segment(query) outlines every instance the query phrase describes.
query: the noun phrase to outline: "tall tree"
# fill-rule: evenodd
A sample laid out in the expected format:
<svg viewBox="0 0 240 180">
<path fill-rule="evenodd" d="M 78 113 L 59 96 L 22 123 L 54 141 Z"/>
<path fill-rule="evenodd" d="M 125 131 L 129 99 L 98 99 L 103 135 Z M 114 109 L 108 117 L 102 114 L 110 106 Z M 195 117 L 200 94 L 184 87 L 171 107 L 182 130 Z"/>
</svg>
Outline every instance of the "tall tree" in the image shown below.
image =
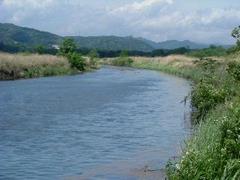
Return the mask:
<svg viewBox="0 0 240 180">
<path fill-rule="evenodd" d="M 70 54 L 74 53 L 76 51 L 77 47 L 73 39 L 69 38 L 65 38 L 63 42 L 60 47 L 60 55 L 67 56 Z"/>
<path fill-rule="evenodd" d="M 239 26 L 235 28 L 234 29 L 232 32 L 232 37 L 236 39 L 239 46 L 240 44 L 240 26 Z"/>
</svg>

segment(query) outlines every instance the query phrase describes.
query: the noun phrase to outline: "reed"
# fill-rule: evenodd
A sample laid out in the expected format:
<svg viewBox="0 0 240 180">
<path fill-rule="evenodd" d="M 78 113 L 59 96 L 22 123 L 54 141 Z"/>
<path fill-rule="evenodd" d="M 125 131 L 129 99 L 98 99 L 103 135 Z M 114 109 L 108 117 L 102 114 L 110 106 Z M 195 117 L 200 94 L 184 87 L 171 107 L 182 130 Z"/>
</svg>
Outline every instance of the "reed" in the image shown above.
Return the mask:
<svg viewBox="0 0 240 180">
<path fill-rule="evenodd" d="M 48 55 L 26 54 L 28 55 L 22 54 L 14 54 L 0 53 L 0 79 L 2 80 L 6 80 L 24 78 L 31 78 L 35 77 L 48 76 L 59 75 L 68 74 L 71 72 L 71 68 L 69 63 L 68 60 L 62 57 Z"/>
</svg>

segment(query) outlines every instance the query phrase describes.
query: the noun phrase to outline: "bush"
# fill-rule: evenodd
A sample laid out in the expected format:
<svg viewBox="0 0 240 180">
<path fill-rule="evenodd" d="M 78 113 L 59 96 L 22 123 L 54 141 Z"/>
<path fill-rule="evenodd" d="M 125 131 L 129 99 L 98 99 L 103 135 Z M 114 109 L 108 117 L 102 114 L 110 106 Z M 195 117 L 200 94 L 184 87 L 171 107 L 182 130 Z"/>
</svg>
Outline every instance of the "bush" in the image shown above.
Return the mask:
<svg viewBox="0 0 240 180">
<path fill-rule="evenodd" d="M 69 38 L 65 38 L 61 45 L 60 46 L 59 54 L 66 57 L 70 54 L 74 53 L 75 52 L 76 52 L 77 47 L 73 39 Z"/>
<path fill-rule="evenodd" d="M 201 58 L 206 57 L 217 56 L 215 57 L 225 56 L 227 54 L 227 50 L 220 46 L 219 47 L 217 46 L 211 46 L 208 48 L 197 50 L 195 50 L 189 53 L 188 54 L 188 55 Z"/>
<path fill-rule="evenodd" d="M 114 60 L 113 60 L 112 64 L 116 66 L 132 66 L 130 65 L 134 62 L 133 61 L 132 59 L 128 57 L 128 52 L 126 51 L 122 51 L 120 55 L 120 57 L 119 57 Z"/>
<path fill-rule="evenodd" d="M 224 102 L 227 95 L 227 93 L 225 90 L 225 89 L 213 87 L 215 86 L 209 81 L 202 80 L 201 82 L 196 85 L 192 92 L 192 106 L 197 109 L 196 110 L 194 113 L 195 117 L 197 121 L 201 118 L 205 117 L 206 114 L 213 108 L 220 103 Z"/>
<path fill-rule="evenodd" d="M 97 50 L 94 49 L 89 52 L 89 56 L 90 60 L 89 61 L 90 67 L 95 68 L 97 68 L 97 63 L 98 65 L 97 61 L 99 57 L 99 55 L 97 51 Z"/>
<path fill-rule="evenodd" d="M 228 65 L 227 71 L 235 80 L 240 81 L 240 64 L 236 62 L 230 62 Z"/>
<path fill-rule="evenodd" d="M 72 53 L 68 55 L 68 59 L 70 63 L 72 68 L 75 68 L 80 71 L 84 71 L 85 69 L 86 63 L 84 58 L 78 53 L 74 53 L 76 52 Z"/>
<path fill-rule="evenodd" d="M 131 58 L 125 57 L 120 57 L 118 58 L 114 60 L 113 60 L 112 64 L 116 66 L 132 66 L 130 65 L 134 62 L 133 61 Z"/>
<path fill-rule="evenodd" d="M 169 176 L 169 179 L 179 180 L 206 179 L 228 179 L 226 180 L 239 179 L 240 177 L 240 136 L 239 138 L 240 130 L 240 101 L 238 100 L 233 103 L 225 104 L 220 106 L 215 110 L 208 114 L 205 122 L 200 124 L 199 129 L 191 140 L 187 145 L 187 149 L 181 159 L 177 162 L 172 162 L 168 164 L 167 168 Z"/>
</svg>

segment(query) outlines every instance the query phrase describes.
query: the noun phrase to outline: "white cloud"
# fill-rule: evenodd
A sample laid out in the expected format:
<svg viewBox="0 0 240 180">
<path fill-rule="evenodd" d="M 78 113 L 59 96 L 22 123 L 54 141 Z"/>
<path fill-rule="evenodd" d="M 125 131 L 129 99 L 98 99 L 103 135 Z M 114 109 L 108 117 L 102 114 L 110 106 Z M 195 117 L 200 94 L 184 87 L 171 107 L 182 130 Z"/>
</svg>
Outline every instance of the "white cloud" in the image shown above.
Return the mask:
<svg viewBox="0 0 240 180">
<path fill-rule="evenodd" d="M 138 12 L 143 11 L 147 9 L 157 5 L 160 6 L 158 5 L 168 4 L 172 4 L 173 2 L 173 0 L 144 0 L 140 2 L 139 1 L 135 1 L 132 3 L 127 4 L 115 9 L 112 11 L 113 13 L 126 12 Z"/>
<path fill-rule="evenodd" d="M 52 4 L 55 1 L 53 0 L 3 0 L 2 4 L 7 7 L 20 8 L 28 7 L 33 8 L 45 8 Z"/>
<path fill-rule="evenodd" d="M 117 35 L 126 36 L 131 35 L 136 36 L 140 36 L 154 40 L 159 41 L 170 39 L 177 39 L 182 40 L 187 39 L 202 42 L 223 42 L 227 43 L 231 41 L 230 33 L 233 27 L 239 25 L 240 19 L 240 7 L 223 7 L 208 9 L 210 8 L 202 9 L 204 8 L 192 9 L 180 8 L 179 0 L 124 0 L 120 1 L 100 0 L 38 0 L 4 0 L 0 4 L 0 21 L 10 22 L 43 30 L 63 35 Z"/>
</svg>

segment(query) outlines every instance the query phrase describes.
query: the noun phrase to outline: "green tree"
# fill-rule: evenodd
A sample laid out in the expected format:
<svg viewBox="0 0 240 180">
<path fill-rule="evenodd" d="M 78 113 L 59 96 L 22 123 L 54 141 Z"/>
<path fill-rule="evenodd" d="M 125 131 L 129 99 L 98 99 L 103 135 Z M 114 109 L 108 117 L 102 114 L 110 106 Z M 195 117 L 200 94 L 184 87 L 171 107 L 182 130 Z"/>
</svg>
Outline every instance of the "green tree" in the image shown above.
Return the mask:
<svg viewBox="0 0 240 180">
<path fill-rule="evenodd" d="M 239 26 L 235 28 L 234 29 L 232 32 L 232 37 L 236 39 L 237 41 L 237 49 L 240 50 L 240 26 Z"/>
<path fill-rule="evenodd" d="M 82 55 L 76 52 L 74 52 L 69 54 L 68 53 L 68 58 L 70 63 L 72 67 L 78 69 L 76 70 L 84 71 L 86 66 L 86 64 L 85 59 L 81 56 Z"/>
<path fill-rule="evenodd" d="M 40 54 L 44 54 L 45 49 L 44 46 L 40 45 L 39 45 L 35 47 L 34 52 Z"/>
<path fill-rule="evenodd" d="M 123 50 L 122 52 L 121 50 L 120 57 L 124 58 L 128 58 L 129 55 L 127 50 Z"/>
<path fill-rule="evenodd" d="M 67 56 L 68 56 L 76 51 L 77 47 L 73 39 L 69 38 L 65 38 L 60 47 L 60 55 Z"/>
<path fill-rule="evenodd" d="M 235 38 L 239 43 L 240 39 L 240 26 L 239 26 L 235 28 L 234 29 L 232 32 L 232 37 Z"/>
<path fill-rule="evenodd" d="M 99 55 L 96 49 L 92 49 L 89 53 L 90 62 L 89 62 L 91 67 L 96 67 L 97 65 L 97 60 L 99 57 Z"/>
</svg>

